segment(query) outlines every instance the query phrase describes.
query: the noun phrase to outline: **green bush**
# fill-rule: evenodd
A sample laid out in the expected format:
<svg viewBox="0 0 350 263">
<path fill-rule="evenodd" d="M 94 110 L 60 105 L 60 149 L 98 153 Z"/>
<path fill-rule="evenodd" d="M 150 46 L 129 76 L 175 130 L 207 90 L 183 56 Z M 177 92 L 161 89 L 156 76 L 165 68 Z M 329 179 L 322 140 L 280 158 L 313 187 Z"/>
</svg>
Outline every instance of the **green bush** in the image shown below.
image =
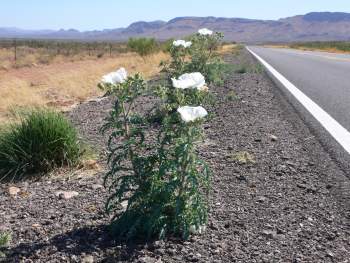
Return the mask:
<svg viewBox="0 0 350 263">
<path fill-rule="evenodd" d="M 71 165 L 75 165 L 78 161 L 81 155 L 81 149 L 78 140 L 78 136 L 76 131 L 72 124 L 60 113 L 49 110 L 32 110 L 25 114 L 22 114 L 21 121 L 13 124 L 6 128 L 0 130 L 0 179 L 22 179 L 23 175 L 47 172 L 58 166 Z"/>
<path fill-rule="evenodd" d="M 135 52 L 139 54 L 142 58 L 143 57 L 147 56 L 159 50 L 158 44 L 154 38 L 130 38 L 128 41 L 127 45 L 130 50 Z"/>
</svg>

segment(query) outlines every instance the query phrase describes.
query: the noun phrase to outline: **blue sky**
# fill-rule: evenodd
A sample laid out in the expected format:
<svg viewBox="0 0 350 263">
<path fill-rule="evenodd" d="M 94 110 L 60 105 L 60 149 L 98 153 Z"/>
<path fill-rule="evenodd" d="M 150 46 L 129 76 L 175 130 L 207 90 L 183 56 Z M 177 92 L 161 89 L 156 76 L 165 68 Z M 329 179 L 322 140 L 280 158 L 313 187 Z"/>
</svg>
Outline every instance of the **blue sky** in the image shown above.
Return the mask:
<svg viewBox="0 0 350 263">
<path fill-rule="evenodd" d="M 26 29 L 46 29 L 75 28 L 81 30 L 85 30 L 111 28 L 124 27 L 133 22 L 141 20 L 147 21 L 158 20 L 168 20 L 180 16 L 209 16 L 238 17 L 264 19 L 275 19 L 315 11 L 329 11 L 350 12 L 350 0 L 122 0 L 28 0 L 1 0 L 0 7 L 0 27 L 18 27 Z"/>
</svg>

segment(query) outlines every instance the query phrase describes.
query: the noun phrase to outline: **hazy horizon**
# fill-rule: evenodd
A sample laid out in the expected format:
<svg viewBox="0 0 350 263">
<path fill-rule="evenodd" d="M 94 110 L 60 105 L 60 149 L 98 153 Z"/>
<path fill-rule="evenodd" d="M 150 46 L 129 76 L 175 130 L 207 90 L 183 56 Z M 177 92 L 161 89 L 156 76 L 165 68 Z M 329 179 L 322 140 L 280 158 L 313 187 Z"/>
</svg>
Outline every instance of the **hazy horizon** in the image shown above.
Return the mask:
<svg viewBox="0 0 350 263">
<path fill-rule="evenodd" d="M 347 0 L 327 1 L 321 1 L 311 0 L 298 6 L 293 0 L 282 1 L 272 0 L 261 2 L 263 1 L 253 0 L 248 2 L 240 0 L 236 1 L 222 0 L 214 2 L 209 0 L 194 0 L 190 1 L 186 0 L 168 1 L 155 0 L 147 2 L 133 1 L 119 3 L 112 0 L 102 0 L 98 2 L 88 2 L 81 0 L 71 1 L 65 0 L 57 1 L 31 0 L 33 1 L 13 0 L 1 4 L 0 17 L 0 27 L 12 27 L 29 30 L 44 30 L 75 29 L 83 31 L 109 29 L 125 27 L 134 22 L 141 21 L 152 21 L 159 20 L 168 21 L 176 17 L 192 16 L 199 17 L 215 16 L 216 17 L 232 17 L 252 19 L 273 20 L 298 15 L 302 15 L 311 12 L 346 12 L 350 13 L 350 4 Z"/>
</svg>

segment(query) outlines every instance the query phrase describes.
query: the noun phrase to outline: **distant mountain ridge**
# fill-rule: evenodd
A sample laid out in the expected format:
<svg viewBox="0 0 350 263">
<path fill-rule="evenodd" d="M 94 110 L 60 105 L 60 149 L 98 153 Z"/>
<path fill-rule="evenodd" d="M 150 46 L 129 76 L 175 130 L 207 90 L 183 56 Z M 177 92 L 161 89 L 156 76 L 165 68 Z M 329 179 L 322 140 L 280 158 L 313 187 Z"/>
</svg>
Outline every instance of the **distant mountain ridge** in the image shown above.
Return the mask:
<svg viewBox="0 0 350 263">
<path fill-rule="evenodd" d="M 208 17 L 177 17 L 167 22 L 163 21 L 155 21 L 149 22 L 141 21 L 133 23 L 125 28 L 108 29 L 102 30 L 86 31 L 82 32 L 74 29 L 53 31 L 55 30 L 25 30 L 14 28 L 0 28 L 0 38 L 31 38 L 54 39 L 99 40 L 109 40 L 120 41 L 128 39 L 130 37 L 154 37 L 161 40 L 186 36 L 204 27 L 223 32 L 226 40 L 242 42 L 279 42 L 302 41 L 314 41 L 318 40 L 322 41 L 337 40 L 350 40 L 350 13 L 334 12 L 313 12 L 305 15 L 301 15 L 275 20 L 262 20 L 238 18 Z"/>
</svg>

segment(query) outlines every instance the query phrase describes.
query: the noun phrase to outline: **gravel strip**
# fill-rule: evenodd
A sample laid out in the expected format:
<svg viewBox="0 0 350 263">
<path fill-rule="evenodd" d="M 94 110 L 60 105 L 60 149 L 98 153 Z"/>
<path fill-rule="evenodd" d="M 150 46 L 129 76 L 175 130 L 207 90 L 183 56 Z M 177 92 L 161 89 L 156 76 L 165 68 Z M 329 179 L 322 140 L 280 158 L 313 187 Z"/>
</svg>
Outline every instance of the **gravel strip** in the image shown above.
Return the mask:
<svg viewBox="0 0 350 263">
<path fill-rule="evenodd" d="M 10 196 L 7 192 L 9 185 L 0 184 L 0 229 L 12 230 L 13 239 L 6 262 L 111 262 L 300 262 L 350 262 L 350 231 L 349 180 L 335 161 L 331 159 L 265 74 L 249 73 L 234 74 L 220 87 L 212 87 L 218 98 L 215 108 L 209 110 L 216 115 L 205 127 L 207 140 L 200 150 L 201 154 L 210 164 L 213 171 L 213 183 L 209 224 L 204 236 L 196 236 L 185 242 L 173 239 L 142 244 L 117 244 L 109 238 L 107 229 L 108 219 L 102 212 L 107 193 L 100 186 L 102 172 L 94 176 L 85 176 L 83 171 L 77 176 L 47 179 L 35 182 L 19 183 L 13 186 L 20 188 L 21 192 L 15 196 Z M 106 98 L 81 105 L 69 114 L 85 138 L 104 153 L 105 139 L 97 132 L 112 105 L 111 98 Z M 239 57 L 228 57 L 227 61 L 234 63 L 244 63 L 256 69 L 255 60 L 244 51 Z M 61 195 L 54 195 L 58 191 L 74 191 L 80 194 L 67 200 Z M 227 94 L 233 95 L 229 101 Z"/>
</svg>

